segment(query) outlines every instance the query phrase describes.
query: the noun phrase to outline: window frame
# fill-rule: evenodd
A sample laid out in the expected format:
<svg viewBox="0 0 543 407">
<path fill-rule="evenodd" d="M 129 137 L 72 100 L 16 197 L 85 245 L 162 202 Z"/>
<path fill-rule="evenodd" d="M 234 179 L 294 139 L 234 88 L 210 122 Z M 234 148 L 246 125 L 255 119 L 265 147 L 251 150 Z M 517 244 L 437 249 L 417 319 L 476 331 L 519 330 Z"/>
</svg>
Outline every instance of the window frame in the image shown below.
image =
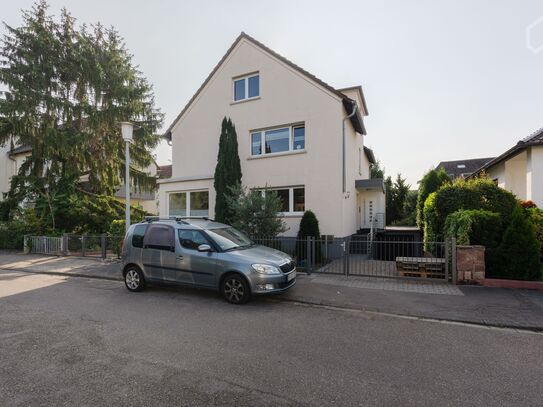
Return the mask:
<svg viewBox="0 0 543 407">
<path fill-rule="evenodd" d="M 168 205 L 167 210 L 168 216 L 184 216 L 188 217 L 193 216 L 197 215 L 191 215 L 191 193 L 206 192 L 208 193 L 208 210 L 207 208 L 208 213 L 205 217 L 209 217 L 210 205 L 210 194 L 209 189 L 194 189 L 196 190 L 191 190 L 169 191 L 167 194 L 167 199 Z M 170 196 L 174 194 L 185 194 L 186 200 L 185 198 L 186 206 L 186 215 L 172 215 L 170 212 Z"/>
<path fill-rule="evenodd" d="M 199 233 L 203 237 L 206 242 L 207 243 L 201 243 L 199 246 L 202 244 L 207 244 L 213 248 L 214 247 L 210 241 L 209 237 L 201 230 L 195 229 L 178 229 L 177 238 L 182 249 L 187 250 L 198 251 L 198 249 L 196 248 L 187 247 L 183 244 L 181 240 L 180 233 L 188 231 L 193 232 Z"/>
<path fill-rule="evenodd" d="M 306 206 L 306 202 L 305 185 L 295 185 L 293 186 L 271 187 L 264 189 L 260 189 L 263 197 L 267 191 L 288 190 L 289 194 L 288 193 L 289 199 L 288 205 L 290 210 L 287 212 L 282 211 L 278 212 L 278 216 L 302 216 L 305 211 Z M 295 203 L 294 202 L 294 189 L 304 189 L 304 211 L 295 211 L 294 208 Z"/>
<path fill-rule="evenodd" d="M 306 152 L 306 143 L 305 122 L 301 122 L 299 123 L 272 127 L 260 129 L 252 130 L 249 132 L 250 144 L 250 149 L 249 153 L 251 158 L 274 156 L 288 154 L 299 153 Z M 265 143 L 266 132 L 272 131 L 283 130 L 288 128 L 289 138 L 289 149 L 284 151 L 268 153 L 266 152 Z M 298 129 L 300 128 L 304 128 L 304 149 L 294 149 L 294 129 Z M 260 154 L 253 154 L 253 135 L 258 135 L 256 134 L 260 133 Z"/>
<path fill-rule="evenodd" d="M 146 230 L 143 240 L 143 249 L 152 249 L 166 251 L 175 252 L 175 233 L 174 228 L 169 225 L 159 224 L 151 224 Z M 168 230 L 169 235 L 169 246 L 163 245 L 159 245 L 149 244 L 148 240 L 151 238 L 151 232 L 155 229 L 164 229 Z"/>
<path fill-rule="evenodd" d="M 260 90 L 261 90 L 260 72 L 254 72 L 252 73 L 232 78 L 232 103 L 238 103 L 259 98 L 261 94 Z M 235 100 L 235 83 L 240 80 L 244 80 L 244 85 L 245 97 L 241 99 Z M 254 77 L 258 77 L 258 95 L 249 97 L 249 79 Z"/>
</svg>

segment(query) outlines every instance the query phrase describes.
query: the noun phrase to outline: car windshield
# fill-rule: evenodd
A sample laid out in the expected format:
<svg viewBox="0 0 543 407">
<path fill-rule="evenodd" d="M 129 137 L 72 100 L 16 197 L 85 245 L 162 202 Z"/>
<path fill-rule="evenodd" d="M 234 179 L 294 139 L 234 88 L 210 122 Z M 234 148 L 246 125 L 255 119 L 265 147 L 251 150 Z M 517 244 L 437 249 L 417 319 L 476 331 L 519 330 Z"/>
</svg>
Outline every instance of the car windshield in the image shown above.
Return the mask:
<svg viewBox="0 0 543 407">
<path fill-rule="evenodd" d="M 240 248 L 249 247 L 255 244 L 243 233 L 232 227 L 225 227 L 227 228 L 207 229 L 206 231 L 208 235 L 223 251 Z"/>
</svg>

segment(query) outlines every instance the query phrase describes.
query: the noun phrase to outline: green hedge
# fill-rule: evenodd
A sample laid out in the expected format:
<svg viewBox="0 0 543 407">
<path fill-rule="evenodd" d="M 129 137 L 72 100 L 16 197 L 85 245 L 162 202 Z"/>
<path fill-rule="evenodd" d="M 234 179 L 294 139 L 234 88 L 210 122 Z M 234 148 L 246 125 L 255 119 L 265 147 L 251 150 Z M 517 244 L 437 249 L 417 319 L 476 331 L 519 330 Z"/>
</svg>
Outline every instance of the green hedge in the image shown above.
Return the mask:
<svg viewBox="0 0 543 407">
<path fill-rule="evenodd" d="M 505 190 L 498 187 L 492 180 L 485 178 L 476 178 L 467 181 L 460 179 L 451 184 L 447 184 L 443 186 L 437 191 L 429 196 L 425 203 L 424 209 L 425 229 L 425 238 L 428 241 L 440 241 L 444 239 L 444 234 L 445 222 L 449 215 L 459 210 L 483 210 L 499 214 L 501 222 L 501 233 L 511 221 L 511 215 L 514 209 L 518 204 L 513 194 Z"/>
<path fill-rule="evenodd" d="M 494 268 L 490 270 L 488 274 L 491 277 L 524 280 L 540 280 L 542 276 L 540 253 L 541 246 L 537 239 L 534 225 L 530 219 L 528 214 L 520 205 L 515 208 L 512 215 L 511 222 L 504 233 L 502 241 L 497 250 L 497 260 Z"/>
<path fill-rule="evenodd" d="M 457 244 L 464 245 L 485 245 L 492 244 L 496 246 L 499 240 L 499 234 L 501 227 L 501 223 L 500 214 L 484 210 L 458 210 L 447 217 L 445 224 L 445 234 L 449 237 L 455 237 L 457 240 Z"/>
</svg>

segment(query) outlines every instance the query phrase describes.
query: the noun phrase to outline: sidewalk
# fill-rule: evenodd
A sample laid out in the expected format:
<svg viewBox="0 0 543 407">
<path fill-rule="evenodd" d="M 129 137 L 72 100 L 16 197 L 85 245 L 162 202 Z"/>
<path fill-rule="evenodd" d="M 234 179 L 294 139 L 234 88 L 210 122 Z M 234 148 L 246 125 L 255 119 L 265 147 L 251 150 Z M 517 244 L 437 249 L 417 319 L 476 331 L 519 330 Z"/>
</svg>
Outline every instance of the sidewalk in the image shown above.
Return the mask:
<svg viewBox="0 0 543 407">
<path fill-rule="evenodd" d="M 316 305 L 324 305 L 359 310 L 486 325 L 543 331 L 543 293 L 539 291 L 506 289 L 485 287 L 455 286 L 447 284 L 377 278 L 315 274 L 309 275 L 299 274 L 296 286 L 287 292 L 274 298 L 283 301 L 290 301 Z M 27 255 L 10 252 L 0 252 L 0 270 L 9 270 L 39 273 L 68 275 L 115 280 L 122 280 L 119 263 L 86 258 Z"/>
</svg>

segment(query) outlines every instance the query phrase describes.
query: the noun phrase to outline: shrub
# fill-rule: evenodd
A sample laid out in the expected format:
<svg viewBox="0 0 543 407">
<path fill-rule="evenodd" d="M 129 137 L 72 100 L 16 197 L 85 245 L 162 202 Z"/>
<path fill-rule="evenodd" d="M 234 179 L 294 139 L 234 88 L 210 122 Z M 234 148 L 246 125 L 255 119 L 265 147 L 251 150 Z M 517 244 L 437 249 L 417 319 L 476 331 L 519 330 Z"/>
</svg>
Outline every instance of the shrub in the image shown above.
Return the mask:
<svg viewBox="0 0 543 407">
<path fill-rule="evenodd" d="M 501 220 L 501 233 L 510 222 L 512 212 L 518 205 L 514 195 L 509 192 L 498 187 L 492 180 L 485 178 L 477 178 L 466 181 L 462 179 L 458 179 L 453 183 L 442 186 L 435 194 L 431 200 L 432 193 L 426 201 L 424 209 L 425 226 L 430 228 L 429 234 L 425 232 L 425 236 L 434 240 L 442 240 L 444 237 L 444 231 L 445 221 L 449 215 L 459 210 L 479 209 L 497 213 Z M 427 214 L 430 218 L 425 218 Z"/>
<path fill-rule="evenodd" d="M 540 258 L 543 263 L 543 210 L 535 207 L 530 207 L 527 211 L 528 216 L 532 223 L 534 227 L 536 238 L 540 245 Z"/>
<path fill-rule="evenodd" d="M 455 237 L 457 240 L 457 244 L 464 245 L 481 245 L 485 246 L 485 260 L 486 270 L 490 272 L 494 270 L 497 257 L 497 252 L 501 237 L 500 233 L 502 229 L 500 215 L 496 213 L 484 210 L 459 210 L 448 216 L 445 223 L 445 233 L 447 237 Z"/>
<path fill-rule="evenodd" d="M 234 187 L 229 187 L 229 194 L 226 195 L 228 207 L 233 210 L 232 225 L 245 233 L 252 238 L 265 239 L 272 239 L 286 230 L 284 222 L 278 215 L 281 210 L 282 204 L 280 199 L 276 192 L 272 190 L 265 189 L 264 194 L 259 190 L 247 190 L 239 185 Z"/>
<path fill-rule="evenodd" d="M 122 243 L 124 238 L 125 232 L 125 225 L 126 223 L 124 219 L 122 220 L 113 220 L 111 224 L 107 233 L 108 237 L 108 245 L 114 252 L 119 258 L 122 250 Z"/>
<path fill-rule="evenodd" d="M 537 205 L 531 200 L 520 200 L 519 202 L 522 207 L 526 209 L 535 208 L 537 208 Z"/>
<path fill-rule="evenodd" d="M 321 251 L 319 223 L 317 217 L 311 210 L 307 210 L 302 217 L 299 230 L 297 234 L 296 246 L 295 251 L 298 261 L 306 260 L 308 256 L 307 249 L 307 238 L 311 237 L 318 241 L 315 244 L 315 260 L 318 264 L 321 260 Z"/>
<path fill-rule="evenodd" d="M 519 204 L 513 212 L 510 225 L 506 229 L 501 243 L 498 249 L 498 260 L 494 269 L 489 272 L 491 277 L 525 280 L 537 280 L 541 279 L 541 265 L 539 256 L 540 250 L 540 244 L 537 240 L 534 226 L 528 216 Z"/>
<path fill-rule="evenodd" d="M 455 237 L 458 244 L 465 245 L 473 244 L 474 245 L 483 245 L 487 246 L 487 243 L 491 242 L 495 245 L 499 238 L 499 234 L 501 223 L 499 214 L 484 210 L 458 210 L 447 217 L 445 224 L 445 235 L 448 237 Z"/>
<path fill-rule="evenodd" d="M 446 172 L 442 169 L 437 170 L 433 169 L 425 174 L 420 182 L 417 199 L 416 210 L 416 220 L 419 227 L 424 227 L 424 208 L 425 202 L 429 195 L 439 189 L 443 185 L 451 181 Z"/>
</svg>

